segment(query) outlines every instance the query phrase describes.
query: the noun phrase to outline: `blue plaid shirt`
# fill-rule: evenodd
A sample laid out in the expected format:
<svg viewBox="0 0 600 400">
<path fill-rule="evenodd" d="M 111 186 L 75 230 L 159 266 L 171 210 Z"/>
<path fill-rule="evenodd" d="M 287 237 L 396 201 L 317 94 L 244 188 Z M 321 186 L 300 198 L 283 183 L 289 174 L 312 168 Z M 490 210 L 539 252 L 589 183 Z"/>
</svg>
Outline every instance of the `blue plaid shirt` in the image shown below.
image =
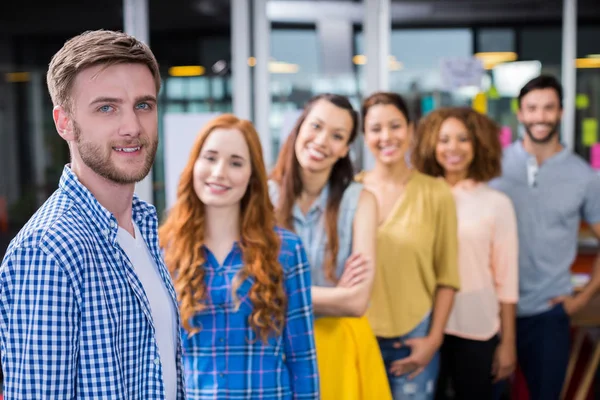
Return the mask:
<svg viewBox="0 0 600 400">
<path fill-rule="evenodd" d="M 116 241 L 118 227 L 115 217 L 99 204 L 93 196 L 78 180 L 67 165 L 60 180 L 59 188 L 35 214 L 10 244 L 0 269 L 0 335 L 5 398 L 10 399 L 106 399 L 141 400 L 164 399 L 165 395 L 160 358 L 155 338 L 149 303 L 142 286 L 125 254 Z M 157 237 L 157 218 L 155 208 L 136 198 L 133 202 L 133 216 L 156 262 L 176 309 L 175 292 L 159 252 Z M 177 361 L 178 375 L 178 400 L 185 399 L 181 362 L 181 349 L 179 340 Z"/>
<path fill-rule="evenodd" d="M 282 241 L 279 259 L 285 274 L 285 290 L 288 297 L 288 309 L 284 330 L 280 336 L 271 338 L 266 346 L 247 323 L 253 306 L 247 296 L 254 279 L 249 278 L 240 285 L 237 294 L 240 304 L 237 310 L 232 299 L 232 281 L 243 265 L 241 250 L 236 243 L 221 266 L 206 246 L 205 280 L 208 290 L 206 308 L 192 319 L 191 326 L 201 328 L 200 332 L 190 337 L 186 331 L 182 331 L 183 357 L 188 399 L 194 400 L 233 399 L 319 399 L 319 384 L 313 328 L 313 313 L 310 289 L 310 270 L 304 249 L 299 238 L 289 231 L 277 229 Z"/>
</svg>

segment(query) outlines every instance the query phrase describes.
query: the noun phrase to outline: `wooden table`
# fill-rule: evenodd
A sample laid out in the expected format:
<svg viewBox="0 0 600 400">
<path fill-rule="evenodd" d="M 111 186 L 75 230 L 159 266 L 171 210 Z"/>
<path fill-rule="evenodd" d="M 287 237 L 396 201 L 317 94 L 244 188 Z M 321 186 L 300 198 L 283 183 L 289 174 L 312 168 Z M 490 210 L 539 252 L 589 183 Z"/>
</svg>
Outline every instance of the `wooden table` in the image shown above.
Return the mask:
<svg viewBox="0 0 600 400">
<path fill-rule="evenodd" d="M 571 324 L 575 331 L 575 340 L 570 355 L 565 382 L 560 399 L 564 399 L 572 378 L 575 367 L 578 362 L 582 346 L 585 338 L 591 328 L 600 328 L 600 294 L 597 294 L 586 307 L 571 317 Z M 593 353 L 585 368 L 583 377 L 581 382 L 575 393 L 574 400 L 584 400 L 586 399 L 600 361 L 600 340 L 595 340 L 593 348 Z"/>
</svg>

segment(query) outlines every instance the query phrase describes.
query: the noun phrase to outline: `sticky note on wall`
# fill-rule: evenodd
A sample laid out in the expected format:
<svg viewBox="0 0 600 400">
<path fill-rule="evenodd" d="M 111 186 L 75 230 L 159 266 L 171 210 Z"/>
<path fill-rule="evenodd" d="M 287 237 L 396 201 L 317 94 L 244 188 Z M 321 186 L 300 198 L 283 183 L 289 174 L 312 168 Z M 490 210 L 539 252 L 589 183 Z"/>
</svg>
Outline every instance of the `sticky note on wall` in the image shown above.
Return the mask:
<svg viewBox="0 0 600 400">
<path fill-rule="evenodd" d="M 480 91 L 473 99 L 472 104 L 472 108 L 476 111 L 482 114 L 487 114 L 487 97 L 485 93 L 481 92 Z"/>
<path fill-rule="evenodd" d="M 598 120 L 594 118 L 585 118 L 582 122 L 582 142 L 584 146 L 592 146 L 598 142 Z"/>
<path fill-rule="evenodd" d="M 424 116 L 431 111 L 435 110 L 435 100 L 433 96 L 424 96 L 421 100 L 421 112 L 423 116 Z"/>
<path fill-rule="evenodd" d="M 579 110 L 583 110 L 588 108 L 589 106 L 589 97 L 585 94 L 577 94 L 576 99 L 576 108 Z"/>
<path fill-rule="evenodd" d="M 596 144 L 592 145 L 590 151 L 590 163 L 591 167 L 597 170 L 600 170 L 600 144 Z"/>
<path fill-rule="evenodd" d="M 502 126 L 500 129 L 499 136 L 500 142 L 503 148 L 509 146 L 512 142 L 512 131 L 510 127 L 506 126 Z"/>
<path fill-rule="evenodd" d="M 496 100 L 500 98 L 497 88 L 493 85 L 489 88 L 487 96 L 492 100 Z"/>
<path fill-rule="evenodd" d="M 511 106 L 510 104 L 511 110 L 514 114 L 517 114 L 519 109 L 519 103 L 517 98 L 515 98 L 511 100 Z"/>
</svg>

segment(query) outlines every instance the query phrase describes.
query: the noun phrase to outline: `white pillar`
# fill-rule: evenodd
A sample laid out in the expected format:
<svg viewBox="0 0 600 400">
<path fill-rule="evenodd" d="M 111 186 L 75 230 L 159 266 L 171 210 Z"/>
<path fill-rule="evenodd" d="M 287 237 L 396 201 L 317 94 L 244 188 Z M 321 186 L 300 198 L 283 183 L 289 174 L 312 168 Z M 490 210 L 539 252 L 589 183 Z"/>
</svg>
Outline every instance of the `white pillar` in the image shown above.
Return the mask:
<svg viewBox="0 0 600 400">
<path fill-rule="evenodd" d="M 561 131 L 562 135 L 562 140 L 569 149 L 574 150 L 575 134 L 575 109 L 576 87 L 576 68 L 575 63 L 577 47 L 577 0 L 563 0 L 564 4 L 563 13 L 562 48 L 562 75 L 563 97 L 563 108 L 562 127 Z"/>
<path fill-rule="evenodd" d="M 391 21 L 390 7 L 391 0 L 364 0 L 365 7 L 364 32 L 364 44 L 366 59 L 366 76 L 365 97 L 376 91 L 385 91 L 389 90 L 389 70 L 388 66 L 390 51 Z M 364 146 L 363 151 L 363 169 L 367 170 L 372 168 L 374 164 L 374 158 L 368 149 Z"/>
<path fill-rule="evenodd" d="M 148 11 L 148 0 L 123 0 L 124 18 L 124 27 L 125 33 L 134 36 L 139 40 L 148 45 L 149 45 L 149 34 Z"/>
<path fill-rule="evenodd" d="M 251 35 L 250 26 L 250 11 L 249 0 L 231 0 L 231 51 L 232 63 L 231 67 L 232 75 L 232 90 L 233 112 L 239 118 L 252 120 L 251 95 L 251 87 L 250 68 L 248 64 L 248 60 L 250 56 L 250 39 Z"/>
<path fill-rule="evenodd" d="M 366 71 L 366 87 L 369 94 L 375 91 L 384 91 L 389 89 L 389 74 L 388 63 L 390 51 L 391 22 L 390 7 L 391 0 L 364 0 L 365 6 L 364 34 L 365 42 L 364 41 L 365 54 L 367 58 Z"/>
<path fill-rule="evenodd" d="M 321 73 L 327 77 L 331 77 L 335 79 L 341 76 L 352 76 L 354 72 L 352 61 L 354 46 L 353 24 L 351 20 L 343 15 L 338 15 L 338 18 L 323 17 L 316 20 L 316 25 L 320 49 L 321 63 Z"/>
<path fill-rule="evenodd" d="M 149 34 L 148 11 L 148 0 L 123 0 L 124 18 L 124 32 L 135 37 L 142 42 L 149 45 Z M 153 204 L 153 174 L 152 169 L 147 176 L 140 182 L 136 184 L 135 193 L 143 200 Z"/>
<path fill-rule="evenodd" d="M 256 65 L 254 68 L 254 83 L 253 87 L 254 95 L 254 124 L 260 136 L 263 152 L 264 160 L 268 170 L 272 167 L 274 160 L 273 148 L 272 144 L 273 140 L 270 129 L 270 124 L 269 120 L 271 100 L 269 64 L 270 56 L 270 32 L 271 30 L 270 21 L 267 15 L 267 0 L 254 0 L 253 21 L 253 42 L 254 54 L 256 58 Z"/>
</svg>

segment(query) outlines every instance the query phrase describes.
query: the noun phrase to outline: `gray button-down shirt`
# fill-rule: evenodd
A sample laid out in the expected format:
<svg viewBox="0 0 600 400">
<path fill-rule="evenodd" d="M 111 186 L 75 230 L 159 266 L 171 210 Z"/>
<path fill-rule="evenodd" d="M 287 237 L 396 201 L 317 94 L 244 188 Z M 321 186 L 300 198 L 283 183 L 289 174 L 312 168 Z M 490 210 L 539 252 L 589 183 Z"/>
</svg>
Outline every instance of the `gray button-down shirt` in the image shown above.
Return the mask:
<svg viewBox="0 0 600 400">
<path fill-rule="evenodd" d="M 578 248 L 578 235 L 581 219 L 591 224 L 600 222 L 600 177 L 584 160 L 567 149 L 562 150 L 538 166 L 535 157 L 525 151 L 520 140 L 505 149 L 503 157 L 503 175 L 491 182 L 490 186 L 505 193 L 513 202 L 517 218 L 519 241 L 519 300 L 517 312 L 519 316 L 527 316 L 539 314 L 550 309 L 549 300 L 557 296 L 571 294 L 572 290 L 570 268 L 576 256 Z"/>
</svg>

